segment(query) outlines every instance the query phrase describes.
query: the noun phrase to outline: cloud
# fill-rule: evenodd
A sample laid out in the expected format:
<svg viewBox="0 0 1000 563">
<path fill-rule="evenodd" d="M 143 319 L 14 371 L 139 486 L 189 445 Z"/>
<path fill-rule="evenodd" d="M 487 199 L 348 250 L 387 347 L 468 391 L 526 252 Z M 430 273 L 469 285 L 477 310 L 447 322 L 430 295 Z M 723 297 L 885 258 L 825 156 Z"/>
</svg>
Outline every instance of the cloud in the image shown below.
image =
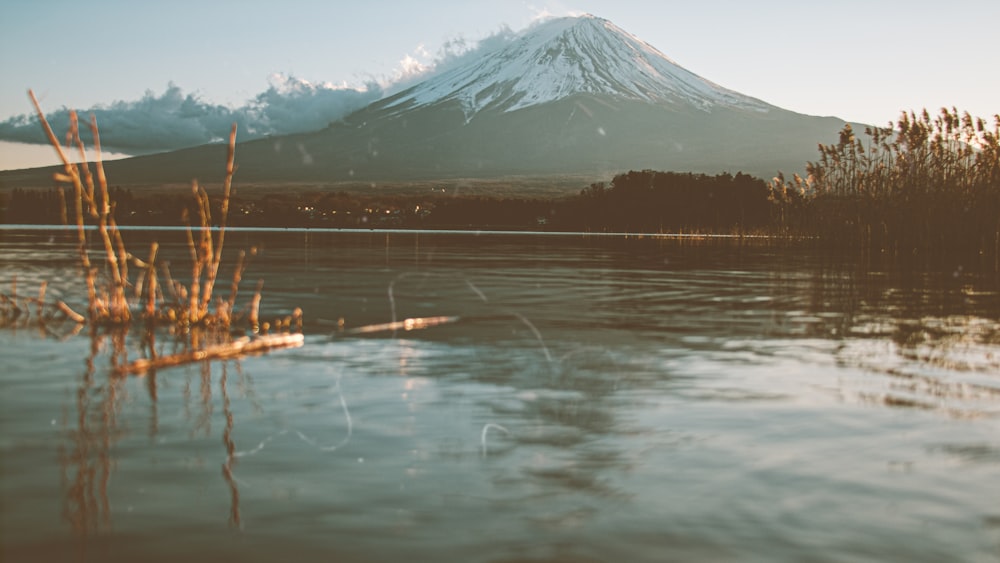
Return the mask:
<svg viewBox="0 0 1000 563">
<path fill-rule="evenodd" d="M 269 88 L 242 106 L 236 108 L 208 103 L 195 94 L 185 94 L 179 86 L 170 82 L 161 95 L 148 89 L 141 99 L 133 101 L 119 101 L 78 111 L 82 120 L 94 114 L 100 129 L 102 147 L 131 154 L 138 154 L 171 150 L 221 141 L 227 136 L 232 123 L 237 123 L 243 140 L 275 134 L 283 134 L 321 129 L 331 122 L 380 98 L 383 94 L 380 86 L 372 82 L 361 88 L 312 83 L 290 76 L 276 75 L 271 78 Z M 0 140 L 37 144 L 46 144 L 38 116 L 22 114 L 0 122 Z M 55 133 L 60 134 L 68 129 L 70 109 L 65 107 L 45 114 Z M 81 135 L 87 144 L 92 143 L 88 128 L 82 126 Z"/>
<path fill-rule="evenodd" d="M 429 78 L 443 73 L 508 45 L 516 35 L 508 26 L 501 26 L 498 30 L 483 38 L 471 41 L 462 36 L 458 36 L 445 42 L 431 61 L 423 62 L 430 57 L 423 45 L 418 46 L 415 53 L 406 55 L 399 63 L 400 68 L 391 80 L 383 84 L 383 89 L 390 95 L 401 91 Z"/>
<path fill-rule="evenodd" d="M 221 137 L 234 120 L 246 127 L 246 117 L 242 112 L 222 106 L 205 103 L 192 94 L 185 95 L 179 87 L 171 83 L 161 95 L 148 90 L 141 99 L 129 102 L 119 101 L 78 112 L 83 120 L 91 114 L 95 116 L 101 131 L 102 147 L 133 153 L 142 153 L 207 143 Z M 0 123 L 0 139 L 28 143 L 46 143 L 36 115 L 18 115 Z M 68 130 L 70 109 L 64 107 L 45 115 L 54 131 L 59 134 Z M 81 136 L 89 143 L 89 129 L 82 127 Z"/>
<path fill-rule="evenodd" d="M 431 67 L 418 59 L 412 55 L 408 54 L 399 63 L 400 67 L 395 74 L 392 84 L 403 82 L 407 82 L 420 77 L 426 73 Z"/>
<path fill-rule="evenodd" d="M 546 7 L 541 8 L 532 8 L 534 14 L 531 21 L 534 23 L 546 20 L 557 16 L 557 14 L 551 11 Z"/>
<path fill-rule="evenodd" d="M 560 2 L 554 2 L 557 5 L 553 6 L 553 2 L 549 2 L 547 5 L 541 7 L 530 4 L 526 6 L 533 15 L 531 19 L 531 26 L 552 18 L 565 17 L 577 17 L 587 14 L 583 11 L 569 9 Z"/>
<path fill-rule="evenodd" d="M 148 89 L 139 100 L 114 102 L 76 111 L 84 121 L 92 114 L 97 118 L 103 149 L 130 154 L 152 153 L 223 141 L 234 121 L 239 127 L 241 140 L 318 130 L 389 94 L 395 93 L 435 75 L 440 74 L 506 45 L 516 34 L 506 25 L 488 36 L 473 42 L 460 36 L 447 41 L 433 58 L 423 45 L 417 46 L 414 52 L 405 56 L 392 76 L 382 81 L 371 79 L 359 87 L 345 84 L 314 83 L 286 74 L 273 74 L 268 81 L 268 88 L 239 107 L 212 104 L 195 93 L 186 93 L 171 81 L 161 94 Z M 0 140 L 36 144 L 47 144 L 37 116 L 23 113 L 0 122 Z M 45 115 L 56 133 L 61 134 L 68 129 L 70 108 L 63 107 Z M 91 144 L 89 129 L 81 126 L 81 135 L 86 144 Z"/>
<path fill-rule="evenodd" d="M 287 75 L 272 75 L 269 89 L 258 95 L 244 108 L 251 134 L 262 135 L 295 133 L 320 129 L 375 101 L 383 96 L 383 89 L 374 81 L 370 81 L 360 88 L 327 83 L 315 84 Z"/>
</svg>

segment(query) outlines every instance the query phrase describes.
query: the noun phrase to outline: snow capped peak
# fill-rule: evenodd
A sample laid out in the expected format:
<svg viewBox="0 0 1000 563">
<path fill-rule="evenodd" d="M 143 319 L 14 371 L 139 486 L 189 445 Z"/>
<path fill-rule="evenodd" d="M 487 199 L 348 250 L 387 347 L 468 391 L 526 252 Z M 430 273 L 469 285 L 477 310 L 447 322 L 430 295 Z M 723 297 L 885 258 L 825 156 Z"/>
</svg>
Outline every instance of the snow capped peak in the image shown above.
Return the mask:
<svg viewBox="0 0 1000 563">
<path fill-rule="evenodd" d="M 545 20 L 515 35 L 504 45 L 462 65 L 434 76 L 386 100 L 386 107 L 401 110 L 451 100 L 459 101 L 468 118 L 485 108 L 508 112 L 578 94 L 602 95 L 622 99 L 667 104 L 685 104 L 707 112 L 716 106 L 732 107 L 768 111 L 768 104 L 721 87 L 679 66 L 652 46 L 621 29 L 608 20 L 588 14 L 578 17 L 568 17 Z"/>
</svg>

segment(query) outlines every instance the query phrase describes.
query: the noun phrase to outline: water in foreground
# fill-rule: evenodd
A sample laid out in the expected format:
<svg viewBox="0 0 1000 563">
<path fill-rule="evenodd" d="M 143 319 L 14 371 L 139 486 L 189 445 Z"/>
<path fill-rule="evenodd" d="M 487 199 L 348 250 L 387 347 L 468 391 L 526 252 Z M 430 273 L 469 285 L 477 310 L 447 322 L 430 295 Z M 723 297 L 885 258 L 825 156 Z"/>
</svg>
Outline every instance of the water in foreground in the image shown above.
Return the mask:
<svg viewBox="0 0 1000 563">
<path fill-rule="evenodd" d="M 226 240 L 230 248 L 260 246 L 245 279 L 265 281 L 263 307 L 279 314 L 301 305 L 307 318 L 305 347 L 239 361 L 168 369 L 143 378 L 110 375 L 112 341 L 31 328 L 0 329 L 0 560 L 317 561 L 718 561 L 996 561 L 1000 554 L 1000 297 L 997 277 L 956 266 L 929 272 L 880 271 L 763 244 L 516 235 L 240 232 Z M 74 245 L 57 233 L 0 231 L 0 288 L 17 276 L 19 293 L 31 293 L 46 279 L 50 297 L 81 302 Z M 336 329 L 427 316 L 455 316 L 459 321 L 427 329 L 348 336 Z M 178 233 L 130 233 L 128 238 L 156 237 L 180 273 L 186 250 Z"/>
</svg>

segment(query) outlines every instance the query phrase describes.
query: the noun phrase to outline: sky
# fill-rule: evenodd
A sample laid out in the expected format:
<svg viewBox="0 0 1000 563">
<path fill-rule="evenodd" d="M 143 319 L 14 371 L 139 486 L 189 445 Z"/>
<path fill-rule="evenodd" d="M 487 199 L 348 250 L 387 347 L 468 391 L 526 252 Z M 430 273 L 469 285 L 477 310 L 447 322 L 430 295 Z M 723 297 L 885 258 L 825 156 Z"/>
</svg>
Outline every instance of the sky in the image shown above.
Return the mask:
<svg viewBox="0 0 1000 563">
<path fill-rule="evenodd" d="M 233 121 L 239 121 L 244 134 L 277 134 L 321 127 L 345 113 L 446 65 L 457 55 L 545 17 L 590 14 L 607 19 L 660 50 L 678 64 L 715 83 L 793 111 L 879 125 L 895 120 L 902 111 L 953 107 L 988 119 L 1000 111 L 1000 54 L 995 35 L 1000 6 L 996 0 L 850 0 L 830 1 L 626 0 L 352 0 L 181 0 L 138 2 L 134 0 L 2 0 L 0 10 L 0 170 L 58 163 L 51 148 L 22 142 L 42 140 L 26 91 L 31 88 L 55 123 L 64 123 L 68 108 L 97 116 L 105 146 L 132 155 L 222 139 Z"/>
</svg>

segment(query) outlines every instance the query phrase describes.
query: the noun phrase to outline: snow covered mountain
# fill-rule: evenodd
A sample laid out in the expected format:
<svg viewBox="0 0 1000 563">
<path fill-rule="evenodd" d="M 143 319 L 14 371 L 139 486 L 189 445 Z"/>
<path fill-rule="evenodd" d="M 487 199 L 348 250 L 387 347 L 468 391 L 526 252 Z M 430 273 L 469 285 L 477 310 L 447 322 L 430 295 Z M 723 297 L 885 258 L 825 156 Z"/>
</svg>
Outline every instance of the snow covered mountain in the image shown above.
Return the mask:
<svg viewBox="0 0 1000 563">
<path fill-rule="evenodd" d="M 570 17 L 549 20 L 524 31 L 510 44 L 487 54 L 478 60 L 436 76 L 401 93 L 382 105 L 387 108 L 410 109 L 450 100 L 458 100 L 468 117 L 485 109 L 497 109 L 506 112 L 564 99 L 573 94 L 605 95 L 615 98 L 654 103 L 685 104 L 706 110 L 718 106 L 768 111 L 771 106 L 755 99 L 721 87 L 681 67 L 653 47 L 606 20 L 588 14 L 578 18 Z"/>
<path fill-rule="evenodd" d="M 630 170 L 650 169 L 714 174 L 740 171 L 768 179 L 780 171 L 790 175 L 817 158 L 817 143 L 834 143 L 844 123 L 841 119 L 798 114 L 719 86 L 677 65 L 653 47 L 601 18 L 587 16 L 549 20 L 528 28 L 488 52 L 475 52 L 412 87 L 377 101 L 331 124 L 317 124 L 316 132 L 279 136 L 242 143 L 237 152 L 239 181 L 260 185 L 308 185 L 314 187 L 467 179 L 494 179 L 515 176 L 540 178 L 536 186 L 555 185 L 553 178 L 585 178 L 584 185 Z M 206 146 L 106 163 L 108 173 L 118 185 L 185 184 L 194 178 L 217 178 L 224 152 L 220 146 Z M 2 185 L 50 185 L 51 175 L 30 172 L 0 173 Z"/>
</svg>

